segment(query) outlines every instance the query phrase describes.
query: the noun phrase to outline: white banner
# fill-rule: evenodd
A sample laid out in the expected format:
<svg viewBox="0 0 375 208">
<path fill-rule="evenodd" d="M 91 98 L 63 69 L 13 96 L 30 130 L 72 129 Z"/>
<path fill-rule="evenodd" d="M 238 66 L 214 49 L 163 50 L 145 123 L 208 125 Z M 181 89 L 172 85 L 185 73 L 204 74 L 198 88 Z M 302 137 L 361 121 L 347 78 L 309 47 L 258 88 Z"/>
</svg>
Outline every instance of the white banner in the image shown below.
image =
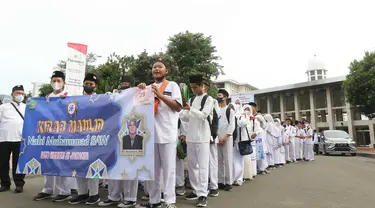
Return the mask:
<svg viewBox="0 0 375 208">
<path fill-rule="evenodd" d="M 248 104 L 250 102 L 254 102 L 254 94 L 250 92 L 246 93 L 238 94 L 235 94 L 231 95 L 231 102 L 235 102 L 235 100 L 239 99 L 242 103 L 243 104 Z"/>
<path fill-rule="evenodd" d="M 83 91 L 83 81 L 85 76 L 86 60 L 87 49 L 87 45 L 80 44 L 76 43 L 68 43 L 68 51 L 66 65 L 66 76 L 65 83 L 66 81 L 65 89 L 68 93 L 68 95 L 82 95 Z"/>
</svg>

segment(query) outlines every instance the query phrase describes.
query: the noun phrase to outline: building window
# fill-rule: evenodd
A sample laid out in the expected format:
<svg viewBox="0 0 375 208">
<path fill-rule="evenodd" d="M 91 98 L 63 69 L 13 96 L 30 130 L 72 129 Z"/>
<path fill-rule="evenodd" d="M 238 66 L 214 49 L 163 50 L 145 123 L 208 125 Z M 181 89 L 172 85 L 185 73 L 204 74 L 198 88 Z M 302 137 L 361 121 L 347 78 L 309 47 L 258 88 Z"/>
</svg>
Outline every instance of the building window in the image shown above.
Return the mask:
<svg viewBox="0 0 375 208">
<path fill-rule="evenodd" d="M 323 77 L 322 76 L 318 76 L 318 80 L 323 79 Z"/>
<path fill-rule="evenodd" d="M 223 83 L 216 83 L 217 88 L 225 88 L 225 84 Z"/>
<path fill-rule="evenodd" d="M 311 76 L 311 81 L 315 81 L 316 79 L 316 77 L 315 76 Z"/>
<path fill-rule="evenodd" d="M 313 76 L 315 75 L 315 71 L 310 71 L 310 75 Z"/>
<path fill-rule="evenodd" d="M 322 74 L 322 70 L 317 70 L 317 74 L 320 75 Z"/>
<path fill-rule="evenodd" d="M 326 71 L 323 71 L 323 75 L 326 75 Z"/>
</svg>

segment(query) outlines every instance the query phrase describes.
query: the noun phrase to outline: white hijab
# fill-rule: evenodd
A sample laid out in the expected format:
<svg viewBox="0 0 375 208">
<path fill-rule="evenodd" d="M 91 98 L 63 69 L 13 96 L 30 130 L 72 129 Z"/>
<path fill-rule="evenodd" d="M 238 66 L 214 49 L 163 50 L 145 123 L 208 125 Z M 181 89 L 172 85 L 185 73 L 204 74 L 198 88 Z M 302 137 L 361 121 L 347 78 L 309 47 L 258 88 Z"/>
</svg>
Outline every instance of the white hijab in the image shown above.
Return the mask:
<svg viewBox="0 0 375 208">
<path fill-rule="evenodd" d="M 270 114 L 266 114 L 264 117 L 265 121 L 266 119 L 267 124 L 266 131 L 270 134 L 275 137 L 279 137 L 278 131 L 279 132 L 278 128 L 276 128 L 273 118 Z"/>
<path fill-rule="evenodd" d="M 243 109 L 241 100 L 240 99 L 236 99 L 235 102 L 232 102 L 233 107 L 234 105 L 235 115 L 237 116 L 242 114 L 243 113 Z M 240 104 L 236 104 L 236 103 L 238 100 Z"/>
<path fill-rule="evenodd" d="M 279 136 L 281 136 L 281 131 L 282 133 L 283 127 L 281 125 L 281 120 L 278 118 L 276 118 L 275 121 L 275 127 L 280 130 L 278 132 Z"/>
</svg>

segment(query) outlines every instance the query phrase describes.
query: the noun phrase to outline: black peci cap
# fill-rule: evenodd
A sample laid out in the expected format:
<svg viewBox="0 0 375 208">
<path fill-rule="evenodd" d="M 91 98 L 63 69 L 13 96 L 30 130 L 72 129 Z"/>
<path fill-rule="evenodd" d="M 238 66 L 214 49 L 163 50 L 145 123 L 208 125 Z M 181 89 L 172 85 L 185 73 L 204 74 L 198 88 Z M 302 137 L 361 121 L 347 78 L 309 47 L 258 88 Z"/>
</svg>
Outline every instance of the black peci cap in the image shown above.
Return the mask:
<svg viewBox="0 0 375 208">
<path fill-rule="evenodd" d="M 227 97 L 228 98 L 229 97 L 229 93 L 224 89 L 220 89 L 219 88 L 218 93 L 220 93 Z"/>
<path fill-rule="evenodd" d="M 18 86 L 14 86 L 12 90 L 12 94 L 14 91 L 20 90 L 24 91 L 23 85 L 16 85 Z"/>
<path fill-rule="evenodd" d="M 62 78 L 65 82 L 65 74 L 61 71 L 54 71 L 51 77 L 51 79 L 55 77 L 58 78 Z"/>
<path fill-rule="evenodd" d="M 254 107 L 258 107 L 257 106 L 255 102 L 249 102 L 249 105 Z"/>
<path fill-rule="evenodd" d="M 86 74 L 86 75 L 84 79 L 84 81 L 92 81 L 96 83 L 97 85 L 99 83 L 99 79 L 98 78 L 95 74 L 91 73 L 90 73 Z"/>
<path fill-rule="evenodd" d="M 190 76 L 189 77 L 189 83 L 202 83 L 203 81 L 203 76 L 201 75 L 192 75 Z"/>
</svg>

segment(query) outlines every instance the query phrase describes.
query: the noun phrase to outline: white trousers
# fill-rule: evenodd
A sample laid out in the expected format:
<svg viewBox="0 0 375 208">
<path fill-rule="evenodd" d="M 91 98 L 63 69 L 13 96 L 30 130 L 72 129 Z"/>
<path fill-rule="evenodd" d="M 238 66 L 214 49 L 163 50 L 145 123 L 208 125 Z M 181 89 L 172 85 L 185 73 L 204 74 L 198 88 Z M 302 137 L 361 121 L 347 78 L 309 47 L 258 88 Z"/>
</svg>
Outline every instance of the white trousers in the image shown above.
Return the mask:
<svg viewBox="0 0 375 208">
<path fill-rule="evenodd" d="M 274 149 L 273 155 L 274 157 L 274 164 L 281 164 L 280 153 L 280 148 L 276 148 L 278 149 Z"/>
<path fill-rule="evenodd" d="M 296 141 L 295 140 L 297 139 L 293 138 L 292 138 L 291 142 L 289 144 L 289 152 L 290 160 L 294 162 L 295 162 L 297 158 L 296 155 L 296 144 L 295 146 Z"/>
<path fill-rule="evenodd" d="M 78 191 L 78 195 L 84 195 L 88 193 L 89 193 L 89 196 L 93 196 L 98 195 L 99 189 L 99 179 L 78 178 L 77 178 L 76 179 L 77 187 Z"/>
<path fill-rule="evenodd" d="M 257 160 L 256 162 L 257 152 L 256 143 L 254 142 L 252 142 L 253 153 L 250 155 L 252 168 L 253 176 L 256 176 L 257 174 Z M 246 158 L 245 156 L 245 160 L 246 162 Z"/>
<path fill-rule="evenodd" d="M 108 199 L 109 199 L 113 201 L 121 201 L 122 199 L 122 195 L 124 196 L 124 200 L 127 201 L 135 201 L 137 200 L 138 186 L 138 180 L 125 180 L 127 181 L 119 180 L 108 180 L 108 195 L 109 193 Z"/>
<path fill-rule="evenodd" d="M 305 159 L 311 161 L 309 160 L 314 160 L 313 144 L 310 144 L 304 143 L 304 157 Z"/>
<path fill-rule="evenodd" d="M 268 166 L 267 158 L 266 158 L 267 156 L 265 155 L 265 158 L 262 160 L 257 160 L 257 164 L 259 171 L 265 171 Z"/>
<path fill-rule="evenodd" d="M 289 145 L 286 145 L 284 146 L 285 150 L 284 157 L 285 155 L 285 161 L 291 161 L 290 156 L 290 154 Z"/>
<path fill-rule="evenodd" d="M 304 139 L 301 139 L 300 144 L 301 158 L 304 158 L 304 143 L 305 145 Z"/>
<path fill-rule="evenodd" d="M 212 190 L 217 190 L 218 188 L 218 152 L 217 145 L 216 143 L 214 144 L 210 144 L 210 148 L 209 165 L 209 176 L 210 180 L 209 189 Z"/>
<path fill-rule="evenodd" d="M 252 164 L 251 155 L 245 155 L 247 156 L 243 156 L 244 167 L 243 172 L 243 178 L 246 179 L 252 179 L 253 177 L 253 168 Z M 236 179 L 235 180 L 236 182 Z"/>
<path fill-rule="evenodd" d="M 270 148 L 270 152 L 265 154 L 267 155 L 266 156 L 267 162 L 269 166 L 273 166 L 275 165 L 274 160 L 274 153 L 272 148 Z"/>
<path fill-rule="evenodd" d="M 210 144 L 211 143 L 188 143 L 187 146 L 188 168 L 189 176 L 189 180 L 194 193 L 199 197 L 203 196 L 207 198 L 208 192 L 208 188 L 209 166 Z"/>
<path fill-rule="evenodd" d="M 76 180 L 73 180 L 75 179 L 70 177 L 52 176 L 44 176 L 44 186 L 42 192 L 43 193 L 49 194 L 53 194 L 55 186 L 59 191 L 59 195 L 71 195 L 71 189 L 76 189 L 77 187 Z"/>
<path fill-rule="evenodd" d="M 232 185 L 233 183 L 233 140 L 231 137 L 230 139 L 226 141 L 224 145 L 218 145 L 218 183 L 226 184 L 228 185 Z"/>
<path fill-rule="evenodd" d="M 163 180 L 164 197 L 165 203 L 170 204 L 174 204 L 176 201 L 175 187 L 176 183 L 176 152 L 177 142 L 171 143 L 155 143 L 154 154 L 155 164 L 154 181 L 147 181 L 147 189 L 149 189 L 150 201 L 151 204 L 155 204 L 160 203 L 161 199 L 162 184 L 161 183 Z"/>
<path fill-rule="evenodd" d="M 176 158 L 176 187 L 181 187 L 185 186 L 185 161 L 177 157 Z"/>
<path fill-rule="evenodd" d="M 236 143 L 235 146 L 233 148 L 233 178 L 234 182 L 236 182 L 242 184 L 243 182 L 245 168 L 244 156 L 242 156 L 236 146 L 238 145 Z M 247 173 L 246 175 L 252 178 L 252 171 L 248 169 L 247 168 Z M 251 168 L 251 157 L 249 162 L 249 160 L 246 161 L 248 162 L 245 167 L 250 168 L 249 167 Z M 250 158 L 250 155 L 249 156 Z"/>
<path fill-rule="evenodd" d="M 302 139 L 296 138 L 295 141 L 295 153 L 296 159 L 302 159 L 302 150 L 303 146 L 301 146 L 301 142 L 300 140 Z"/>
</svg>

